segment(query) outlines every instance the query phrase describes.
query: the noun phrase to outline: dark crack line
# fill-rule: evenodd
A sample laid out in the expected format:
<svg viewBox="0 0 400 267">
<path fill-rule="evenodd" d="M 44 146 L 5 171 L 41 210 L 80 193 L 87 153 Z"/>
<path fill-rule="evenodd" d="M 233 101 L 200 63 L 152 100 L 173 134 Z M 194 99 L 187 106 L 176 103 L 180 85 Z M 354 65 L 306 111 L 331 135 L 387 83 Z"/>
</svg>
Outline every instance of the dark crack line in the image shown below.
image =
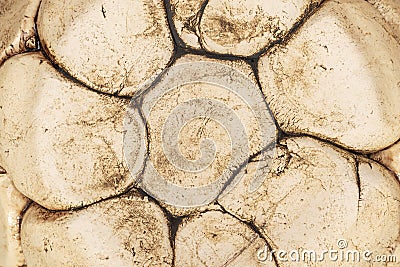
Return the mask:
<svg viewBox="0 0 400 267">
<path fill-rule="evenodd" d="M 206 51 L 206 50 L 202 41 L 202 36 L 200 28 L 200 26 L 204 13 L 205 9 L 207 6 L 209 2 L 209 0 L 205 0 L 197 14 L 198 18 L 197 32 L 195 33 L 198 38 L 198 42 L 202 50 Z"/>
<path fill-rule="evenodd" d="M 172 257 L 172 267 L 174 267 L 176 258 L 175 257 L 175 246 L 176 248 L 175 241 L 177 232 L 180 224 L 182 223 L 183 219 L 187 217 L 188 216 L 175 216 L 166 208 L 162 205 L 161 205 L 160 201 L 148 194 L 141 188 L 135 188 L 136 191 L 141 195 L 148 197 L 149 200 L 153 202 L 160 207 L 166 217 L 167 217 L 169 230 L 169 239 L 171 247 L 173 252 Z"/>
<path fill-rule="evenodd" d="M 317 12 L 322 6 L 324 4 L 325 0 L 323 0 L 320 4 L 316 3 L 309 5 L 307 9 L 305 11 L 303 15 L 292 27 L 283 37 L 273 42 L 267 47 L 259 52 L 258 52 L 248 58 L 254 58 L 259 59 L 261 55 L 262 55 L 269 52 L 278 45 L 286 45 L 292 38 L 301 28 L 311 16 Z"/>
<path fill-rule="evenodd" d="M 18 231 L 19 235 L 21 235 L 22 225 L 22 223 L 24 216 L 28 210 L 30 206 L 34 203 L 33 201 L 29 199 L 28 201 L 21 212 L 20 213 L 17 219 L 18 225 Z M 21 236 L 20 237 L 21 239 Z"/>
<path fill-rule="evenodd" d="M 228 211 L 217 201 L 216 200 L 216 204 L 221 208 L 222 212 L 231 216 L 237 220 L 243 223 L 256 233 L 260 239 L 264 240 L 264 241 L 269 251 L 273 251 L 273 247 L 269 244 L 274 242 L 269 238 L 265 235 L 265 238 L 264 236 L 261 232 L 261 231 L 256 225 L 252 223 L 241 219 L 237 216 Z M 275 253 L 272 253 L 272 257 L 277 267 L 280 267 L 280 265 L 276 257 Z"/>
<path fill-rule="evenodd" d="M 0 168 L 0 174 L 6 174 L 7 172 L 1 165 Z"/>
<path fill-rule="evenodd" d="M 232 173 L 228 180 L 225 182 L 219 193 L 214 200 L 218 200 L 223 194 L 228 193 L 224 191 L 226 191 L 227 187 L 231 185 L 232 181 L 236 178 L 245 167 L 247 167 L 249 162 L 252 162 L 253 159 L 257 157 L 270 150 L 274 148 L 277 144 L 275 141 L 270 143 L 266 146 L 266 147 L 252 155 L 243 162 L 237 167 L 235 169 Z M 240 178 L 243 179 L 243 178 L 244 177 Z"/>
<path fill-rule="evenodd" d="M 175 45 L 175 47 L 184 47 L 185 45 L 183 41 L 177 32 L 175 24 L 173 20 L 173 13 L 174 13 L 170 0 L 164 0 L 164 7 L 166 11 L 167 19 L 169 28 L 172 35 L 173 40 Z"/>
<path fill-rule="evenodd" d="M 355 166 L 356 178 L 356 182 L 358 190 L 358 198 L 357 209 L 357 213 L 358 215 L 361 207 L 362 195 L 362 186 L 359 171 L 359 162 L 358 158 L 355 158 Z"/>
<path fill-rule="evenodd" d="M 101 6 L 101 10 L 104 20 L 106 17 L 106 11 L 104 7 L 104 5 Z"/>
<path fill-rule="evenodd" d="M 262 86 L 260 81 L 259 76 L 258 64 L 259 58 L 255 59 L 251 59 L 246 62 L 251 66 L 251 67 L 253 71 L 257 82 L 258 88 L 263 96 L 264 96 L 264 94 L 262 91 Z M 269 104 L 264 97 L 264 100 L 267 106 L 268 110 L 269 113 L 274 122 L 275 125 L 278 130 L 278 141 L 282 140 L 284 137 L 284 132 L 280 126 L 270 108 L 270 106 Z"/>
<path fill-rule="evenodd" d="M 225 262 L 221 267 L 227 267 L 238 258 L 246 251 L 249 247 L 258 237 L 258 235 L 256 235 L 248 241 L 243 247 Z"/>
<path fill-rule="evenodd" d="M 307 137 L 320 141 L 320 142 L 328 144 L 332 146 L 336 149 L 342 150 L 346 152 L 351 153 L 357 156 L 366 157 L 367 154 L 371 152 L 365 152 L 354 150 L 353 150 L 331 140 L 325 139 L 323 138 L 329 138 L 327 137 L 323 137 L 315 135 L 314 135 L 311 133 L 295 133 L 285 132 L 284 130 L 284 134 L 288 137 L 292 138 L 297 137 Z"/>
</svg>

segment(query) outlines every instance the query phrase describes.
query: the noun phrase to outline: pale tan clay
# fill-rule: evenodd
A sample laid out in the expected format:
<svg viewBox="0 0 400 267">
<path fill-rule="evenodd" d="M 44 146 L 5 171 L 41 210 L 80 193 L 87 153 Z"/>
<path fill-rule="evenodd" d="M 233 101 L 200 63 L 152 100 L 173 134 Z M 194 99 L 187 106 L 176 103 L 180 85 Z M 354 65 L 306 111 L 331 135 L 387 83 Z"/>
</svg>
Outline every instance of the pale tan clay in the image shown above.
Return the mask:
<svg viewBox="0 0 400 267">
<path fill-rule="evenodd" d="M 152 99 L 156 89 L 149 90 L 148 95 L 144 95 L 143 108 L 147 124 L 149 143 L 149 160 L 143 174 L 143 188 L 156 189 L 162 193 L 168 194 L 160 185 L 162 179 L 181 187 L 193 188 L 206 186 L 216 181 L 228 171 L 228 164 L 235 159 L 236 154 L 247 149 L 246 147 L 232 147 L 232 139 L 237 132 L 229 132 L 225 125 L 226 121 L 218 121 L 218 116 L 222 114 L 217 108 L 211 108 L 209 113 L 205 114 L 207 116 L 186 121 L 185 125 L 179 130 L 179 136 L 171 137 L 179 139 L 179 150 L 185 158 L 191 160 L 196 160 L 203 156 L 201 149 L 201 143 L 206 139 L 213 141 L 217 150 L 209 165 L 202 169 L 191 172 L 173 163 L 166 153 L 166 149 L 174 140 L 163 140 L 164 127 L 170 130 L 174 127 L 167 124 L 167 119 L 173 114 L 175 110 L 184 105 L 186 101 L 203 99 L 217 101 L 227 107 L 229 111 L 236 114 L 246 131 L 248 141 L 248 152 L 243 161 L 265 148 L 276 136 L 276 129 L 272 118 L 268 112 L 262 96 L 259 91 L 254 75 L 249 65 L 242 61 L 226 61 L 210 59 L 200 56 L 188 55 L 178 59 L 174 66 L 188 68 L 186 64 L 196 64 L 200 62 L 215 63 L 230 69 L 225 73 L 220 73 L 216 70 L 216 82 L 226 75 L 239 76 L 245 77 L 255 87 L 246 89 L 250 95 L 254 95 L 254 99 L 260 100 L 258 108 L 253 107 L 243 99 L 244 95 L 237 94 L 232 90 L 237 88 L 234 80 L 242 77 L 232 78 L 225 87 L 213 83 L 203 82 L 182 84 L 159 97 L 155 105 L 147 99 Z M 201 210 L 205 207 L 192 207 L 188 208 L 170 205 L 165 199 L 158 199 L 172 213 L 177 216 L 187 215 L 193 212 Z M 262 131 L 265 124 L 270 130 L 267 137 Z M 172 75 L 162 77 L 160 84 L 164 83 L 164 79 L 168 79 Z M 262 112 L 257 116 L 253 113 L 257 109 Z M 217 68 L 214 64 L 203 68 Z M 202 197 L 199 190 L 194 197 Z M 193 106 L 184 112 L 193 112 Z M 155 175 L 160 175 L 160 179 L 154 179 Z M 238 167 L 242 162 L 234 162 Z M 176 81 L 181 82 L 178 75 Z M 155 168 L 149 168 L 150 164 Z M 232 72 L 233 68 L 237 73 Z"/>
<path fill-rule="evenodd" d="M 396 0 L 366 0 L 370 3 L 376 8 L 377 8 L 387 22 L 394 34 L 394 36 L 400 43 L 400 1 Z"/>
<path fill-rule="evenodd" d="M 41 0 L 2 0 L 0 4 L 0 65 L 9 57 L 13 55 L 37 48 L 37 43 L 35 25 L 35 17 Z"/>
<path fill-rule="evenodd" d="M 242 0 L 209 0 L 202 15 L 199 27 L 199 32 L 202 45 L 210 52 L 235 55 L 240 56 L 250 56 L 269 46 L 274 42 L 283 38 L 294 26 L 298 22 L 307 15 L 323 1 L 319 0 L 282 0 L 276 1 L 254 0 L 250 1 Z"/>
<path fill-rule="evenodd" d="M 325 143 L 304 137 L 286 139 L 277 151 L 273 166 L 262 186 L 254 193 L 248 192 L 248 182 L 244 178 L 236 188 L 217 201 L 227 210 L 241 219 L 253 223 L 260 228 L 263 235 L 270 243 L 273 249 L 277 250 L 282 249 L 288 251 L 295 249 L 313 250 L 319 253 L 326 249 L 338 249 L 337 243 L 340 238 L 348 241 L 348 249 L 370 250 L 376 255 L 390 255 L 399 235 L 400 219 L 400 185 L 392 174 L 379 165 L 373 162 L 364 163 L 365 159 L 360 159 L 359 172 L 359 179 L 357 172 L 357 162 L 351 154 Z M 315 266 L 308 264 L 278 262 L 283 266 Z M 344 266 L 336 262 L 330 262 L 328 258 L 321 266 Z M 247 172 L 252 171 L 251 163 Z M 359 194 L 358 179 L 361 191 Z"/>
<path fill-rule="evenodd" d="M 399 178 L 400 176 L 400 144 L 398 141 L 397 143 L 386 149 L 378 152 L 371 155 L 371 158 L 381 163 L 388 168 L 394 172 Z"/>
<path fill-rule="evenodd" d="M 290 267 L 398 267 L 400 259 L 400 65 L 400 0 L 135 0 L 87 0 L 58 1 L 40 0 L 0 0 L 0 267 L 174 266 L 235 267 L 269 266 Z M 295 262 L 267 255 L 265 250 L 315 251 L 319 257 L 325 250 L 372 252 L 372 256 L 395 256 L 397 261 L 391 263 L 330 261 L 328 256 L 321 262 L 303 260 Z M 277 134 L 272 114 L 285 134 L 275 146 Z M 178 34 L 175 48 L 170 28 Z M 182 189 L 193 189 L 186 200 Z M 260 60 L 252 57 L 248 62 L 242 58 L 262 54 Z M 219 179 L 228 177 L 230 182 L 222 186 Z M 34 24 L 37 11 L 37 20 L 39 47 Z M 171 10 L 169 26 L 165 7 Z M 205 56 L 186 54 L 193 50 Z M 41 51 L 27 52 L 38 47 Z M 216 191 L 215 199 L 208 198 Z"/>
<path fill-rule="evenodd" d="M 40 7 L 37 24 L 41 44 L 52 60 L 74 77 L 90 87 L 100 91 L 112 94 L 133 96 L 145 83 L 153 81 L 169 62 L 173 52 L 173 43 L 167 23 L 166 14 L 162 0 L 142 1 L 144 0 L 117 1 L 81 0 L 65 1 L 43 0 Z"/>
<path fill-rule="evenodd" d="M 20 225 L 23 213 L 23 211 L 27 205 L 29 200 L 18 191 L 13 185 L 7 174 L 0 174 L 0 256 L 0 266 L 5 267 L 13 267 L 22 266 L 25 264 L 25 260 L 21 246 L 20 233 Z"/>
<path fill-rule="evenodd" d="M 206 0 L 171 0 L 170 3 L 171 4 L 172 18 L 176 31 L 179 37 L 183 42 L 185 46 L 197 49 L 201 49 L 199 38 L 197 33 L 198 31 L 198 27 L 202 12 L 201 11 L 202 6 L 206 3 Z"/>
<path fill-rule="evenodd" d="M 396 142 L 400 137 L 400 107 L 397 102 L 400 97 L 400 45 L 383 26 L 385 23 L 380 14 L 373 6 L 362 0 L 351 1 L 347 0 L 327 1 L 299 30 L 286 46 L 280 46 L 261 57 L 259 64 L 259 75 L 262 88 L 273 114 L 283 130 L 290 133 L 306 133 L 331 141 L 348 149 L 367 152 L 378 151 Z"/>
<path fill-rule="evenodd" d="M 398 253 L 400 236 L 400 183 L 393 174 L 381 165 L 366 159 L 360 159 L 359 170 L 360 181 L 362 190 L 357 219 L 353 229 L 349 229 L 346 235 L 351 243 L 360 250 L 369 250 L 373 251 L 374 255 L 397 255 L 397 259 L 396 263 L 399 264 Z M 385 264 L 380 265 L 385 267 Z"/>
<path fill-rule="evenodd" d="M 398 262 L 400 257 L 400 239 L 399 239 L 396 246 L 395 247 L 392 253 L 392 255 L 394 255 L 396 260 L 392 261 L 387 264 L 387 267 L 394 267 L 398 266 Z"/>
<path fill-rule="evenodd" d="M 167 218 L 158 206 L 146 198 L 133 194 L 102 202 L 78 211 L 52 213 L 36 205 L 29 208 L 23 220 L 21 233 L 22 245 L 28 266 L 52 267 L 79 266 L 171 266 L 173 253 L 169 239 L 169 231 Z"/>
<path fill-rule="evenodd" d="M 134 172 L 130 175 L 123 164 L 123 121 L 126 105 L 130 102 L 124 99 L 114 98 L 91 91 L 65 78 L 39 53 L 29 53 L 10 58 L 0 69 L 0 121 L 2 122 L 0 134 L 0 161 L 8 172 L 18 190 L 39 204 L 51 210 L 62 210 L 86 205 L 123 192 L 134 182 Z M 144 151 L 139 151 L 136 156 L 144 160 Z"/>
<path fill-rule="evenodd" d="M 194 267 L 223 266 L 237 267 L 246 266 L 277 266 L 272 262 L 264 264 L 257 260 L 257 250 L 266 246 L 266 242 L 255 233 L 250 227 L 231 216 L 218 211 L 212 211 L 190 217 L 184 220 L 178 228 L 175 239 L 175 267 Z"/>
</svg>

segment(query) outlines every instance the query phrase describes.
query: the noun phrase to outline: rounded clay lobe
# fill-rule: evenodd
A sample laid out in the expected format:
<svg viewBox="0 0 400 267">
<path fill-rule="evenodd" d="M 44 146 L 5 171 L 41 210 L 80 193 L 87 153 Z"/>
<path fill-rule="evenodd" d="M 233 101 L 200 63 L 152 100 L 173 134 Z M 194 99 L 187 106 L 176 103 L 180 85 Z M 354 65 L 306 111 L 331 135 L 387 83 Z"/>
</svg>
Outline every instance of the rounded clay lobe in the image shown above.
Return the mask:
<svg viewBox="0 0 400 267">
<path fill-rule="evenodd" d="M 41 44 L 48 55 L 53 61 L 72 76 L 91 88 L 110 94 L 129 96 L 133 96 L 148 83 L 154 81 L 171 59 L 174 48 L 172 38 L 170 33 L 162 0 L 154 0 L 148 1 L 140 0 L 118 1 L 81 0 L 65 1 L 43 0 L 40 6 L 37 24 Z"/>
<path fill-rule="evenodd" d="M 124 196 L 98 203 L 81 210 L 55 213 L 46 210 L 37 205 L 30 207 L 23 220 L 21 234 L 23 250 L 28 266 L 119 266 L 172 266 L 172 250 L 169 235 L 168 220 L 160 208 L 145 197 L 130 193 L 129 195 Z"/>
<path fill-rule="evenodd" d="M 250 266 L 266 266 L 271 267 L 276 266 L 274 262 L 262 263 L 258 261 L 256 256 L 259 249 L 267 246 L 266 242 L 255 233 L 250 227 L 231 216 L 218 211 L 212 211 L 193 216 L 184 220 L 178 229 L 175 240 L 175 267 L 194 266 L 204 267 L 211 266 L 227 266 L 231 267 Z"/>
<path fill-rule="evenodd" d="M 123 120 L 126 106 L 130 102 L 126 99 L 114 98 L 88 90 L 82 86 L 69 80 L 56 71 L 49 61 L 39 53 L 29 53 L 10 58 L 0 69 L 0 119 L 3 123 L 0 133 L 0 161 L 7 170 L 15 185 L 24 195 L 50 210 L 62 210 L 84 206 L 108 197 L 117 195 L 123 192 L 134 182 L 135 170 L 129 173 L 123 162 Z M 139 163 L 135 173 L 138 173 L 144 161 L 144 152 L 135 155 Z"/>
<path fill-rule="evenodd" d="M 321 0 L 277 0 L 273 1 L 257 0 L 248 1 L 244 0 L 209 0 L 202 15 L 199 27 L 199 34 L 202 44 L 208 51 L 221 54 L 227 54 L 239 56 L 250 56 L 259 52 L 266 48 L 275 42 L 285 37 L 295 24 L 305 17 L 320 4 Z"/>
<path fill-rule="evenodd" d="M 371 5 L 364 1 L 326 1 L 317 12 L 306 22 L 286 45 L 279 46 L 262 56 L 258 64 L 260 81 L 269 106 L 276 119 L 284 132 L 296 134 L 309 134 L 335 143 L 347 149 L 364 152 L 371 152 L 381 150 L 394 143 L 400 138 L 400 106 L 398 102 L 400 95 L 400 45 L 383 26 L 385 22 L 378 11 Z"/>
</svg>

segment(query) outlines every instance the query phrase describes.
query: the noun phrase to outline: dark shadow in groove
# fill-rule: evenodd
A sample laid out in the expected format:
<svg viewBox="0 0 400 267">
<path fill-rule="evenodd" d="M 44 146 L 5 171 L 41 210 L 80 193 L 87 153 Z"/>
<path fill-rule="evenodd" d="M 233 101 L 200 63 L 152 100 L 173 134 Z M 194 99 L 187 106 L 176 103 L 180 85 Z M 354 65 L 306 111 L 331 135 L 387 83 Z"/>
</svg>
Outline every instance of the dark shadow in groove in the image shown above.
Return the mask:
<svg viewBox="0 0 400 267">
<path fill-rule="evenodd" d="M 188 217 L 186 216 L 175 216 L 170 213 L 166 208 L 162 206 L 158 200 L 151 196 L 146 193 L 143 189 L 139 188 L 135 188 L 135 190 L 139 192 L 139 194 L 146 196 L 157 205 L 161 208 L 165 216 L 167 217 L 169 229 L 169 238 L 170 244 L 172 248 L 173 253 L 172 258 L 172 266 L 175 266 L 175 239 L 177 231 L 180 225 L 184 218 Z"/>
<path fill-rule="evenodd" d="M 0 168 L 0 174 L 7 174 L 7 172 L 1 165 Z"/>
<path fill-rule="evenodd" d="M 246 225 L 256 233 L 260 238 L 264 240 L 269 251 L 273 251 L 273 249 L 271 245 L 270 244 L 272 241 L 268 238 L 269 240 L 263 236 L 259 228 L 252 223 L 241 219 L 235 215 L 228 211 L 217 201 L 217 204 L 221 209 L 223 213 L 228 214 L 237 220 L 245 224 Z M 277 267 L 280 267 L 279 263 L 276 257 L 275 253 L 272 253 L 272 258 Z"/>
<path fill-rule="evenodd" d="M 361 203 L 360 203 L 362 200 L 362 188 L 361 181 L 359 173 L 359 161 L 357 157 L 355 157 L 355 165 L 356 177 L 356 181 L 358 192 L 358 196 L 357 211 L 357 215 L 359 212 L 360 207 L 361 209 Z"/>
<path fill-rule="evenodd" d="M 34 203 L 32 200 L 28 200 L 27 204 L 25 205 L 23 209 L 19 215 L 17 219 L 18 221 L 18 232 L 20 236 L 21 239 L 21 237 L 22 221 L 24 217 L 24 216 L 28 210 L 30 206 Z"/>
<path fill-rule="evenodd" d="M 173 12 L 174 14 L 173 8 L 171 4 L 170 0 L 164 0 L 164 7 L 166 11 L 167 19 L 169 28 L 173 38 L 174 44 L 175 42 L 175 47 L 184 47 L 185 45 L 183 41 L 180 37 L 177 32 L 176 27 L 173 21 Z"/>
</svg>

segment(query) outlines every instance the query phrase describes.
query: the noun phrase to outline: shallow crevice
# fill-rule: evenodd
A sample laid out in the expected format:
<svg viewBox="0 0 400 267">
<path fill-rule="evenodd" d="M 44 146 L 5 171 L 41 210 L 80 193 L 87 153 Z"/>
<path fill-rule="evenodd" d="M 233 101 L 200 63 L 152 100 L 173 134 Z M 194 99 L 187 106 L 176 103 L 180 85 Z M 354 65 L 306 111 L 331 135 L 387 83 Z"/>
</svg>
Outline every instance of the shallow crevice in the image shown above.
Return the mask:
<svg viewBox="0 0 400 267">
<path fill-rule="evenodd" d="M 172 259 L 172 266 L 175 266 L 175 240 L 178 229 L 184 218 L 188 217 L 186 216 L 175 216 L 163 206 L 161 205 L 160 201 L 145 192 L 143 189 L 139 188 L 135 188 L 136 192 L 137 191 L 142 195 L 146 197 L 153 202 L 159 207 L 160 207 L 166 217 L 168 221 L 169 233 L 169 239 L 171 247 L 173 252 Z"/>
<path fill-rule="evenodd" d="M 257 59 L 262 56 L 262 55 L 270 52 L 275 46 L 280 45 L 286 45 L 312 15 L 316 13 L 323 5 L 325 1 L 326 0 L 323 0 L 320 4 L 316 3 L 309 5 L 302 16 L 300 18 L 285 35 L 281 38 L 273 42 L 268 46 L 259 52 L 249 57 L 250 58 L 257 58 Z"/>
<path fill-rule="evenodd" d="M 71 75 L 54 61 L 53 60 L 49 55 L 47 48 L 43 47 L 42 47 L 40 51 L 43 56 L 47 59 L 54 69 L 58 72 L 65 78 L 73 83 L 77 84 L 80 86 L 84 87 L 84 89 L 86 89 L 98 94 L 109 97 L 115 97 L 123 99 L 130 99 L 133 97 L 129 96 L 122 96 L 114 94 L 102 92 L 102 91 L 95 89 L 92 88 L 87 85 Z"/>
<path fill-rule="evenodd" d="M 200 26 L 205 9 L 207 6 L 209 2 L 209 0 L 205 0 L 197 14 L 198 18 L 197 32 L 195 33 L 198 38 L 198 42 L 200 46 L 203 51 L 207 51 L 204 46 L 203 42 L 201 40 L 203 39 L 202 36 L 200 29 Z"/>
<path fill-rule="evenodd" d="M 71 75 L 55 62 L 51 57 L 49 52 L 45 46 L 41 44 L 41 39 L 38 32 L 38 28 L 37 24 L 38 16 L 42 3 L 43 2 L 40 2 L 35 18 L 34 23 L 36 34 L 35 38 L 37 39 L 38 51 L 39 52 L 40 51 L 42 55 L 46 58 L 55 69 L 57 71 L 64 77 L 68 80 L 69 80 L 73 83 L 76 83 L 84 87 L 84 88 L 99 94 L 107 96 L 114 96 L 114 95 L 107 93 L 106 93 L 93 89 L 82 82 Z M 126 99 L 131 97 L 120 96 L 116 96 L 118 97 Z"/>
<path fill-rule="evenodd" d="M 126 196 L 128 196 L 133 193 L 135 193 L 131 191 L 135 190 L 138 191 L 138 188 L 135 187 L 135 184 L 131 185 L 121 192 L 114 195 L 109 196 L 101 198 L 93 202 L 91 202 L 87 204 L 81 203 L 81 205 L 64 209 L 59 209 L 55 210 L 53 209 L 49 209 L 35 202 L 35 203 L 43 209 L 49 212 L 54 213 L 71 212 L 84 210 L 90 207 L 101 203 L 110 200 L 120 198 Z M 149 197 L 147 194 L 143 195 L 141 194 L 142 197 Z"/>
<path fill-rule="evenodd" d="M 270 108 L 269 104 L 266 100 L 263 92 L 262 91 L 262 86 L 260 81 L 259 76 L 258 64 L 259 58 L 255 59 L 249 59 L 245 61 L 251 66 L 251 67 L 256 78 L 257 84 L 259 89 L 261 93 L 264 97 L 264 100 L 268 108 L 268 111 L 275 124 L 275 126 L 278 131 L 278 142 L 283 139 L 286 135 L 280 126 Z"/>
<path fill-rule="evenodd" d="M 240 173 L 243 169 L 247 167 L 249 162 L 251 162 L 257 157 L 268 151 L 269 151 L 275 148 L 277 144 L 275 141 L 270 143 L 265 147 L 257 152 L 249 156 L 247 159 L 234 169 L 231 175 L 227 181 L 224 184 L 219 193 L 214 200 L 218 200 L 221 196 L 222 195 L 226 193 L 226 190 L 232 183 Z"/>
<path fill-rule="evenodd" d="M 268 238 L 270 240 L 267 240 L 261 232 L 261 231 L 254 223 L 244 220 L 233 214 L 227 210 L 217 201 L 216 204 L 220 207 L 222 212 L 231 216 L 237 220 L 243 223 L 251 229 L 257 234 L 259 238 L 263 239 L 269 251 L 273 251 L 273 247 L 269 244 L 273 242 Z M 277 267 L 280 267 L 279 263 L 276 257 L 275 253 L 272 253 L 272 257 Z"/>
<path fill-rule="evenodd" d="M 182 54 L 183 55 L 190 54 L 203 56 L 212 59 L 216 59 L 224 61 L 234 61 L 241 60 L 246 61 L 250 60 L 247 57 L 237 56 L 226 54 L 219 54 L 213 53 L 206 51 L 188 47 L 184 48 L 185 47 L 181 47 L 179 48 Z"/>
<path fill-rule="evenodd" d="M 368 152 L 363 152 L 357 151 L 347 148 L 340 144 L 336 143 L 335 142 L 324 138 L 328 138 L 326 137 L 321 137 L 307 133 L 294 133 L 284 132 L 284 135 L 289 138 L 304 137 L 308 137 L 319 141 L 330 145 L 336 148 L 336 149 L 340 149 L 353 154 L 357 156 L 365 157 L 366 156 Z"/>
<path fill-rule="evenodd" d="M 0 168 L 0 174 L 6 174 L 7 172 L 1 165 Z"/>
<path fill-rule="evenodd" d="M 355 156 L 355 165 L 356 183 L 358 191 L 358 195 L 357 210 L 357 214 L 358 214 L 361 207 L 362 195 L 362 186 L 359 171 L 359 161 Z"/>
<path fill-rule="evenodd" d="M 165 7 L 168 23 L 168 24 L 173 40 L 176 48 L 177 47 L 185 47 L 185 44 L 177 32 L 175 24 L 173 20 L 173 13 L 174 15 L 173 7 L 170 0 L 164 0 L 164 9 Z"/>
<path fill-rule="evenodd" d="M 30 206 L 34 203 L 33 201 L 29 199 L 28 201 L 18 216 L 17 220 L 18 222 L 18 233 L 21 234 L 22 225 L 22 221 L 24 217 L 24 216 L 28 210 Z"/>
</svg>

